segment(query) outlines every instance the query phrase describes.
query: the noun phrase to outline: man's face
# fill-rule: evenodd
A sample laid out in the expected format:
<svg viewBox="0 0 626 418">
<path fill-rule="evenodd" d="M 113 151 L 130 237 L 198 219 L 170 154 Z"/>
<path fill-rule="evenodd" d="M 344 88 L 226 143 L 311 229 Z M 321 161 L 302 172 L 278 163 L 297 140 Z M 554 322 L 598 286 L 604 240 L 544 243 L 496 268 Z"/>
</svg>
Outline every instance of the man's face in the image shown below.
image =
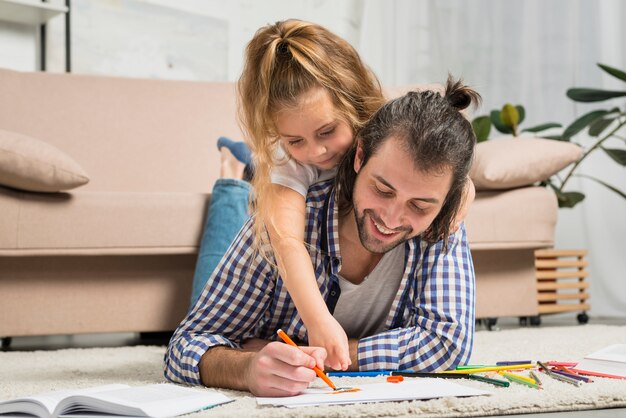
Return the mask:
<svg viewBox="0 0 626 418">
<path fill-rule="evenodd" d="M 362 167 L 362 149 L 358 148 L 353 168 L 358 173 L 353 192 L 353 204 L 360 241 L 367 250 L 374 253 L 385 253 L 403 242 L 420 234 L 426 230 L 441 210 L 450 187 L 452 178 L 451 168 L 446 168 L 434 173 L 424 173 L 418 169 L 397 140 L 391 136 Z"/>
</svg>

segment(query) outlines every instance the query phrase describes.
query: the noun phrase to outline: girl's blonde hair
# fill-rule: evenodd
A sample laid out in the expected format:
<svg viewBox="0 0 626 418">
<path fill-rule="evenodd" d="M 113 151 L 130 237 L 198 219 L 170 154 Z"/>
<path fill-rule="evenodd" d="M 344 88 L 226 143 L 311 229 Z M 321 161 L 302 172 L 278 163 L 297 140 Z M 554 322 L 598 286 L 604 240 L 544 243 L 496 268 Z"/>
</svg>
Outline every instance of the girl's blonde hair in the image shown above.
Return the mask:
<svg viewBox="0 0 626 418">
<path fill-rule="evenodd" d="M 237 84 L 239 119 L 244 134 L 253 154 L 254 170 L 253 184 L 254 196 L 251 208 L 255 218 L 255 234 L 257 247 L 266 258 L 270 254 L 266 249 L 267 239 L 264 222 L 272 219 L 272 203 L 276 201 L 271 190 L 270 171 L 276 164 L 275 158 L 279 137 L 276 125 L 277 115 L 283 110 L 297 108 L 303 95 L 315 87 L 323 87 L 330 95 L 338 117 L 348 123 L 355 135 L 365 123 L 385 102 L 378 79 L 364 64 L 356 51 L 348 42 L 321 26 L 300 20 L 286 20 L 260 28 L 246 47 L 244 68 Z"/>
</svg>

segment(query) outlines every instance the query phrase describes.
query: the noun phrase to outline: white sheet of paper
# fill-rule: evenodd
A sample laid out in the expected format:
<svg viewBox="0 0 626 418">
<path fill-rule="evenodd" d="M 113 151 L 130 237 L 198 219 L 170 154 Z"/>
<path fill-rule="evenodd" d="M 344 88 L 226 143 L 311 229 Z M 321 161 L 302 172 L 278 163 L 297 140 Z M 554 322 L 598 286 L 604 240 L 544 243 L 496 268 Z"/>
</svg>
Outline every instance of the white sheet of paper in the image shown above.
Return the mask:
<svg viewBox="0 0 626 418">
<path fill-rule="evenodd" d="M 329 388 L 310 388 L 301 394 L 291 397 L 274 398 L 258 397 L 256 402 L 260 405 L 266 405 L 294 407 L 341 404 L 411 400 L 419 400 L 453 396 L 456 397 L 489 395 L 493 393 L 455 383 L 449 380 L 428 378 L 420 378 L 414 379 L 406 378 L 402 383 L 388 383 L 362 384 L 354 386 L 362 389 L 357 392 L 335 393 Z"/>
</svg>

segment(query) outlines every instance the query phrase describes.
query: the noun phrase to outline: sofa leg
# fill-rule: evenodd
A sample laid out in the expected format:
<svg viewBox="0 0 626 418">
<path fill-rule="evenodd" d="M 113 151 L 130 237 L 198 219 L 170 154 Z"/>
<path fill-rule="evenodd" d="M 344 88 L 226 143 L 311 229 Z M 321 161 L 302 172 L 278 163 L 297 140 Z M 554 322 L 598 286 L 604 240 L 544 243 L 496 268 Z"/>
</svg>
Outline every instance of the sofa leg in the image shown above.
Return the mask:
<svg viewBox="0 0 626 418">
<path fill-rule="evenodd" d="M 173 334 L 173 331 L 163 331 L 159 332 L 139 332 L 139 339 L 141 344 L 146 344 L 155 345 L 153 344 L 162 345 L 168 345 L 169 341 Z"/>
<path fill-rule="evenodd" d="M 488 317 L 490 318 L 486 318 L 486 326 L 489 331 L 498 331 L 499 329 L 496 324 L 497 324 L 497 318 L 493 317 Z"/>
<path fill-rule="evenodd" d="M 499 331 L 499 327 L 496 326 L 497 322 L 497 318 L 493 317 L 488 317 L 490 318 L 486 318 L 478 319 L 476 321 L 476 327 L 485 325 L 484 326 L 490 331 Z"/>
<path fill-rule="evenodd" d="M 5 351 L 9 350 L 10 347 L 12 342 L 12 337 L 2 337 L 1 340 L 1 346 L 3 351 Z"/>
</svg>

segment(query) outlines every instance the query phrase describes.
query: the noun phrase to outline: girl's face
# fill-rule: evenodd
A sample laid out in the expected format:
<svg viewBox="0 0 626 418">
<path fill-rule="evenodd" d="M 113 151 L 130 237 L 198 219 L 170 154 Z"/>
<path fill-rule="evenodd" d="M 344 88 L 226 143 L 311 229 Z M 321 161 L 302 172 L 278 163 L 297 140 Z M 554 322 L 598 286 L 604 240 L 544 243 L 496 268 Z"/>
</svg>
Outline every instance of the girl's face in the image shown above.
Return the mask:
<svg viewBox="0 0 626 418">
<path fill-rule="evenodd" d="M 301 95 L 298 108 L 281 111 L 278 115 L 276 122 L 280 140 L 284 148 L 292 158 L 301 163 L 315 166 L 320 169 L 328 170 L 337 166 L 353 142 L 353 132 L 351 126 L 338 116 L 329 93 L 323 87 L 316 87 Z"/>
</svg>

